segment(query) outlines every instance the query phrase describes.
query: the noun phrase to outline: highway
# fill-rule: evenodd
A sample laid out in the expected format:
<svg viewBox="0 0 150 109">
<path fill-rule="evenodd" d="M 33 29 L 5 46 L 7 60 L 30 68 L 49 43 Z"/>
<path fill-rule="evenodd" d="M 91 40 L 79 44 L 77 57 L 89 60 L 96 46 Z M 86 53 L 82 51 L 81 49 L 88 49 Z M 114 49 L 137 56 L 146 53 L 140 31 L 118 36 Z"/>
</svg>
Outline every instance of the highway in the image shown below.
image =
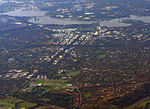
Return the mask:
<svg viewBox="0 0 150 109">
<path fill-rule="evenodd" d="M 78 93 L 78 97 L 77 95 L 74 99 L 76 103 L 77 104 L 79 105 L 75 105 L 74 108 L 77 109 L 81 109 L 82 105 L 82 96 L 81 92 L 78 87 L 74 84 L 73 90 L 77 92 Z M 77 99 L 79 100 L 76 100 Z"/>
</svg>

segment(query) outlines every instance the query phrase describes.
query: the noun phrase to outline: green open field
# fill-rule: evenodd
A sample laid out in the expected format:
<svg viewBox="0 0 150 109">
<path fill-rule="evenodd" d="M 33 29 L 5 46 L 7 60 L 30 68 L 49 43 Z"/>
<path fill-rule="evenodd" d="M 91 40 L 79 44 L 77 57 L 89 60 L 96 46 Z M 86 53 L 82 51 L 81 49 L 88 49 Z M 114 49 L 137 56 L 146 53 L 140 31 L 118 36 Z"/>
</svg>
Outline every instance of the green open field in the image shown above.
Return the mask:
<svg viewBox="0 0 150 109">
<path fill-rule="evenodd" d="M 49 79 L 45 80 L 39 80 L 41 79 L 34 81 L 33 84 L 42 84 L 42 86 L 48 86 L 45 88 L 49 89 L 53 89 L 57 88 L 58 89 L 64 87 L 65 87 L 70 83 L 67 83 L 67 80 L 47 80 Z"/>
<path fill-rule="evenodd" d="M 102 59 L 106 56 L 103 54 L 100 55 L 98 55 L 97 58 Z"/>
<path fill-rule="evenodd" d="M 17 99 L 9 97 L 10 98 L 0 99 L 0 109 L 6 109 L 11 108 L 15 109 L 15 104 L 23 101 L 18 99 Z"/>
<path fill-rule="evenodd" d="M 102 43 L 99 43 L 100 46 L 104 46 L 106 44 Z"/>
<path fill-rule="evenodd" d="M 43 80 L 39 79 L 40 80 L 36 80 L 35 83 L 40 84 L 38 83 L 42 83 L 42 84 L 47 82 L 47 80 Z"/>
<path fill-rule="evenodd" d="M 27 109 L 25 108 L 30 108 L 36 106 L 36 104 L 35 103 L 25 102 L 27 101 L 23 102 L 18 105 L 19 109 L 23 108 Z"/>
<path fill-rule="evenodd" d="M 30 55 L 26 55 L 26 57 L 32 57 L 32 54 L 28 54 Z"/>
<path fill-rule="evenodd" d="M 73 70 L 69 70 L 66 72 L 69 72 L 65 75 L 68 76 L 75 76 L 79 74 L 80 74 L 80 70 L 75 71 Z"/>
<path fill-rule="evenodd" d="M 7 109 L 11 108 L 12 109 L 16 109 L 16 106 L 19 107 L 19 109 L 24 108 L 24 107 L 29 108 L 35 106 L 36 106 L 36 104 L 27 102 L 22 100 L 10 97 L 4 99 L 0 99 L 0 109 Z M 17 104 L 18 105 L 16 105 L 16 104 Z"/>
<path fill-rule="evenodd" d="M 34 109 L 65 109 L 63 108 L 51 105 L 47 105 L 49 106 L 41 106 Z"/>
<path fill-rule="evenodd" d="M 2 35 L 4 36 L 9 36 L 11 34 L 6 33 L 4 34 Z"/>
<path fill-rule="evenodd" d="M 83 95 L 83 97 L 88 98 L 92 96 L 91 94 L 85 94 L 87 95 Z"/>
<path fill-rule="evenodd" d="M 0 40 L 2 39 L 6 39 L 5 38 L 0 36 Z"/>
</svg>

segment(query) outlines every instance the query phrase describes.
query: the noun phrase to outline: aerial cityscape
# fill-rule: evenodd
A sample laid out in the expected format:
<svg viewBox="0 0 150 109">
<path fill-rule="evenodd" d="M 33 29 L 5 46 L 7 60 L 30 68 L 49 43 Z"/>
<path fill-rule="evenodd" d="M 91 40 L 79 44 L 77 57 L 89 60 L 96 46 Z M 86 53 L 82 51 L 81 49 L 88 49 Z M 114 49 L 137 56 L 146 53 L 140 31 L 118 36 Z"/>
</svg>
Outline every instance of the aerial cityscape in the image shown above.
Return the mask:
<svg viewBox="0 0 150 109">
<path fill-rule="evenodd" d="M 150 0 L 0 0 L 0 109 L 150 109 Z"/>
</svg>

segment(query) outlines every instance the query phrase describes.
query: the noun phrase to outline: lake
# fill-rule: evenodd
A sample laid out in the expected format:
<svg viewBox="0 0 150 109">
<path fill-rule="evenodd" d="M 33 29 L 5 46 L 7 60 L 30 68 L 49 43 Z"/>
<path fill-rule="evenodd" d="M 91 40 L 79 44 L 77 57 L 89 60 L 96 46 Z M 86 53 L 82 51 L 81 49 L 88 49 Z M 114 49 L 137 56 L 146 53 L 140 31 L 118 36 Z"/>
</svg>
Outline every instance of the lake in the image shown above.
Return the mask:
<svg viewBox="0 0 150 109">
<path fill-rule="evenodd" d="M 141 21 L 145 23 L 150 23 L 150 16 L 140 16 L 130 15 L 130 17 L 120 18 L 121 19 L 118 18 L 107 21 L 100 21 L 101 26 L 112 27 L 120 27 L 129 26 L 132 24 L 128 23 L 123 23 L 123 21 L 128 20 L 136 20 Z"/>
<path fill-rule="evenodd" d="M 96 22 L 94 21 L 86 21 L 72 20 L 64 19 L 54 18 L 44 15 L 48 12 L 47 11 L 33 10 L 27 10 L 23 8 L 21 9 L 20 9 L 13 11 L 5 13 L 4 14 L 6 15 L 20 17 L 31 17 L 31 20 L 30 18 L 29 22 L 39 24 L 50 24 L 63 25 L 78 24 L 91 24 Z M 38 20 L 35 20 L 36 19 Z"/>
<path fill-rule="evenodd" d="M 17 9 L 17 10 L 5 13 L 3 14 L 11 16 L 24 17 L 31 17 L 31 20 L 30 18 L 29 22 L 37 24 L 50 24 L 63 25 L 80 24 L 89 24 L 98 23 L 95 21 L 86 21 L 72 20 L 64 19 L 54 18 L 44 15 L 48 12 L 47 11 L 33 10 L 28 10 L 25 8 L 20 8 L 22 9 Z M 150 16 L 137 16 L 131 15 L 130 17 L 122 18 L 118 19 L 118 18 L 107 21 L 100 21 L 100 25 L 102 26 L 111 27 L 122 27 L 129 26 L 132 24 L 128 23 L 123 23 L 123 21 L 128 20 L 138 20 L 146 23 L 150 23 Z"/>
</svg>

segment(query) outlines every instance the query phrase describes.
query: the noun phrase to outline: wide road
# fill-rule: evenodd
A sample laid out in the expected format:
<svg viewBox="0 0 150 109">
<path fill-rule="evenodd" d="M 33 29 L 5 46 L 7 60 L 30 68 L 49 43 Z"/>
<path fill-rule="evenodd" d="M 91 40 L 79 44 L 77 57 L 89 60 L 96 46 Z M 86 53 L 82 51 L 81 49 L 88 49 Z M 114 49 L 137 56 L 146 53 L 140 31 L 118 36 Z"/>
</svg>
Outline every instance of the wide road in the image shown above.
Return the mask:
<svg viewBox="0 0 150 109">
<path fill-rule="evenodd" d="M 81 109 L 82 103 L 82 96 L 81 92 L 78 87 L 74 85 L 73 89 L 74 87 L 74 91 L 75 90 L 78 92 L 79 96 L 79 103 L 77 108 L 80 109 Z"/>
</svg>

